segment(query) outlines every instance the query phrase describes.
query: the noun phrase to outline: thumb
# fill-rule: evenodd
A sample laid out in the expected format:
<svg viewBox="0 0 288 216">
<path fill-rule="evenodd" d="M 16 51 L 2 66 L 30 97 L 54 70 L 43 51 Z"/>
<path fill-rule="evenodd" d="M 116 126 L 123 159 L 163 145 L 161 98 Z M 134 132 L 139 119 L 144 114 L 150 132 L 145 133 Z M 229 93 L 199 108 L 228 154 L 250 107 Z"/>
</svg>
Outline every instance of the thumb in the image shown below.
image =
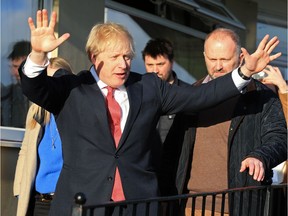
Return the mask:
<svg viewBox="0 0 288 216">
<path fill-rule="evenodd" d="M 70 36 L 70 34 L 68 33 L 63 34 L 61 37 L 60 36 L 57 40 L 57 47 L 66 41 Z"/>
<path fill-rule="evenodd" d="M 246 160 L 245 160 L 243 161 L 242 161 L 240 169 L 240 172 L 244 172 L 245 171 L 247 167 L 246 162 Z"/>
</svg>

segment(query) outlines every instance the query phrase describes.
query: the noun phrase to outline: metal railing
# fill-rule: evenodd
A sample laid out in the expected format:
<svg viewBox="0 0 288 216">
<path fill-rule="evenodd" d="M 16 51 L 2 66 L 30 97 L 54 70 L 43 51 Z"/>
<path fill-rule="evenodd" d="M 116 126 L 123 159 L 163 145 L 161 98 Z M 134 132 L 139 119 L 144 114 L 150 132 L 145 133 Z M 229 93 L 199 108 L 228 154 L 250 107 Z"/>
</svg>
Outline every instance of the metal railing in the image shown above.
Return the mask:
<svg viewBox="0 0 288 216">
<path fill-rule="evenodd" d="M 104 216 L 113 215 L 120 216 L 124 215 L 135 216 L 143 215 L 148 216 L 191 216 L 196 216 L 196 210 L 198 207 L 198 215 L 204 216 L 208 215 L 228 215 L 224 212 L 228 209 L 229 215 L 242 216 L 287 216 L 287 184 L 279 184 L 279 185 L 247 187 L 214 192 L 204 193 L 186 194 L 182 195 L 133 200 L 118 202 L 109 202 L 92 205 L 85 205 L 85 194 L 81 193 L 77 193 L 75 196 L 75 204 L 72 208 L 72 216 Z M 208 206 L 207 202 L 209 199 L 211 203 Z M 216 202 L 219 198 L 221 202 Z M 229 199 L 229 209 L 227 205 Z M 209 210 L 209 214 L 206 211 Z"/>
</svg>

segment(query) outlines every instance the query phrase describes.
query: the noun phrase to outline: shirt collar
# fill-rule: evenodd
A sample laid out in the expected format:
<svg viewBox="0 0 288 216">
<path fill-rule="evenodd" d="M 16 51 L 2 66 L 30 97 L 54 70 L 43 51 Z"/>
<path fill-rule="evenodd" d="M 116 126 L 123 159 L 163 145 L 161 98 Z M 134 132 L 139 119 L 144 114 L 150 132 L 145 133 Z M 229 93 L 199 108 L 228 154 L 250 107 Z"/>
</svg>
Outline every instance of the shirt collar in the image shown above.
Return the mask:
<svg viewBox="0 0 288 216">
<path fill-rule="evenodd" d="M 202 83 L 207 83 L 212 80 L 210 76 L 208 74 L 203 81 Z"/>
<path fill-rule="evenodd" d="M 106 82 L 105 84 L 102 80 L 100 80 L 98 76 L 95 68 L 93 64 L 90 68 L 90 71 L 92 75 L 96 81 L 96 82 L 100 89 L 106 88 L 107 86 Z M 123 85 L 118 88 L 121 92 L 122 91 L 126 89 L 124 85 Z"/>
</svg>

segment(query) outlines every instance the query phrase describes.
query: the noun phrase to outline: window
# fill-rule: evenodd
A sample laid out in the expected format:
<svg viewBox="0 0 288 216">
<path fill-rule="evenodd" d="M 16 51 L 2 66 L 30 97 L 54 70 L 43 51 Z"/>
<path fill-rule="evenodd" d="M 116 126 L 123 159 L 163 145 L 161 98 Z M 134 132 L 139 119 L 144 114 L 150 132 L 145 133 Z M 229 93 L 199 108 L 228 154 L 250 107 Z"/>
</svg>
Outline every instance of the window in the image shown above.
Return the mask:
<svg viewBox="0 0 288 216">
<path fill-rule="evenodd" d="M 20 105 L 21 101 L 17 99 L 21 96 L 21 88 L 18 84 L 17 90 L 13 90 L 12 86 L 17 83 L 17 79 L 12 75 L 11 70 L 11 63 L 8 59 L 8 55 L 10 54 L 15 43 L 23 40 L 28 41 L 30 40 L 30 30 L 27 21 L 28 17 L 30 16 L 34 19 L 37 10 L 39 6 L 43 6 L 50 11 L 52 4 L 52 0 L 41 1 L 29 0 L 12 0 L 1 0 L 1 126 L 7 126 L 23 128 L 25 124 L 27 109 L 22 109 Z M 11 119 L 12 116 L 16 118 L 14 124 Z M 19 120 L 16 115 L 12 114 L 12 112 L 19 114 Z"/>
</svg>

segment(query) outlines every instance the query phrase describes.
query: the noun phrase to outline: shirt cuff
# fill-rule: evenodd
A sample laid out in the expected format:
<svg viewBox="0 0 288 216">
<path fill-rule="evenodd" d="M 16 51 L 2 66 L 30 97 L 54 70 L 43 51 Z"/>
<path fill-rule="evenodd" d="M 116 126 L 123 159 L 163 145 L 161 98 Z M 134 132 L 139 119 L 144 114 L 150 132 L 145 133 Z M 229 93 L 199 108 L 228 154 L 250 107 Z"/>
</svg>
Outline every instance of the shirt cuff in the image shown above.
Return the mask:
<svg viewBox="0 0 288 216">
<path fill-rule="evenodd" d="M 238 68 L 237 68 L 233 70 L 232 73 L 232 79 L 237 89 L 242 93 L 243 93 L 243 89 L 248 85 L 251 79 L 249 80 L 245 80 L 240 76 L 238 72 Z"/>
<path fill-rule="evenodd" d="M 45 61 L 45 64 L 43 65 L 38 65 L 33 62 L 30 58 L 30 54 L 27 58 L 25 63 L 23 67 L 23 72 L 27 77 L 32 78 L 36 77 L 40 74 L 41 74 L 43 70 L 47 67 L 48 67 L 49 63 L 50 63 L 48 57 Z"/>
</svg>

